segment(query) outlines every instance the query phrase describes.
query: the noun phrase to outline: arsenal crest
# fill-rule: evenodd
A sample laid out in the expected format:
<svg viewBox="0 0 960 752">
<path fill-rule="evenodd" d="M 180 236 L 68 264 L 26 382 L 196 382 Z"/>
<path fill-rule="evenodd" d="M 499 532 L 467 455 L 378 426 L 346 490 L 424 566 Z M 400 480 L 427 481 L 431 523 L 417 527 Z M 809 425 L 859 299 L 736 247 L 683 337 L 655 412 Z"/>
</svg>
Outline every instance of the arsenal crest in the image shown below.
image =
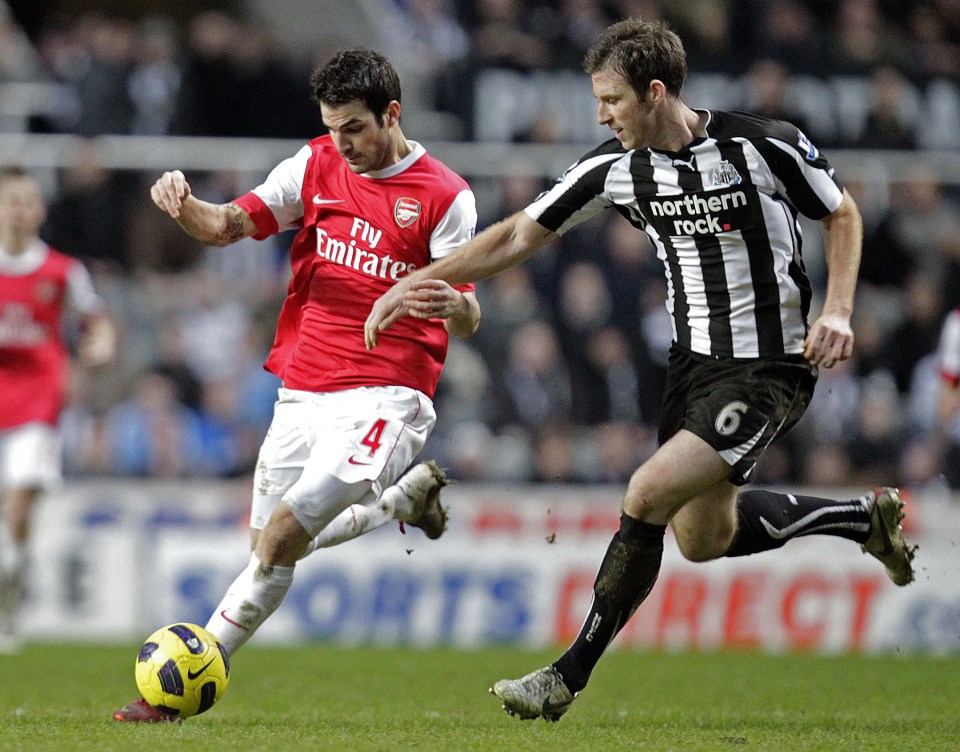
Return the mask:
<svg viewBox="0 0 960 752">
<path fill-rule="evenodd" d="M 422 205 L 420 201 L 406 197 L 402 197 L 397 200 L 394 211 L 395 220 L 399 226 L 405 228 L 410 226 L 419 218 L 422 209 Z"/>
</svg>

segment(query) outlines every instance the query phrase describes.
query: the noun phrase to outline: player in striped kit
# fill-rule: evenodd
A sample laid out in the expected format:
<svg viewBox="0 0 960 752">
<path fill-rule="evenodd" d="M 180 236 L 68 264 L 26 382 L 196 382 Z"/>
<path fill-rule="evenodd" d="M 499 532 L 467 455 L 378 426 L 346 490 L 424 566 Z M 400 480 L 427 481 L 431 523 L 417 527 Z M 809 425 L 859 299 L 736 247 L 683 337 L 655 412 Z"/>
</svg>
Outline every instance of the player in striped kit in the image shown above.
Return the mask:
<svg viewBox="0 0 960 752">
<path fill-rule="evenodd" d="M 79 316 L 80 332 L 77 353 L 80 364 L 89 368 L 104 365 L 114 356 L 115 332 L 103 301 L 95 292 L 91 277 L 83 263 L 48 246 L 38 235 L 47 213 L 39 182 L 21 169 L 9 168 L 0 173 L 0 396 L 0 564 L 0 652 L 14 652 L 19 644 L 17 622 L 22 600 L 31 518 L 37 498 L 61 482 L 61 439 L 57 425 L 65 401 L 71 355 L 63 335 L 68 316 Z"/>
<path fill-rule="evenodd" d="M 283 381 L 271 426 L 261 449 L 255 472 L 251 522 L 251 559 L 205 625 L 233 655 L 281 603 L 292 582 L 296 561 L 314 550 L 348 540 L 396 519 L 422 529 L 429 538 L 441 537 L 447 516 L 438 499 L 447 479 L 434 462 L 421 462 L 404 474 L 422 448 L 436 421 L 432 400 L 447 350 L 448 335 L 469 336 L 477 330 L 481 312 L 471 283 L 456 287 L 433 279 L 416 284 L 414 294 L 430 314 L 396 329 L 381 352 L 364 348 L 363 325 L 371 304 L 398 279 L 453 251 L 474 235 L 477 216 L 474 195 L 465 181 L 404 135 L 400 128 L 400 81 L 390 62 L 371 50 L 355 49 L 341 52 L 314 73 L 311 84 L 328 132 L 273 169 L 263 184 L 228 204 L 213 204 L 194 197 L 182 172 L 166 172 L 150 189 L 154 202 L 190 234 L 208 244 L 225 245 L 246 237 L 264 238 L 286 228 L 300 227 L 291 247 L 292 277 L 266 367 Z M 120 721 L 151 722 L 177 720 L 139 698 L 114 714 Z"/>
<path fill-rule="evenodd" d="M 395 321 L 426 314 L 408 290 L 418 279 L 431 278 L 457 283 L 482 279 L 528 258 L 541 246 L 605 209 L 614 209 L 651 239 L 666 270 L 673 335 L 657 452 L 632 475 L 622 505 L 621 528 L 612 540 L 595 581 L 593 601 L 578 638 L 557 661 L 518 680 L 502 680 L 490 688 L 512 716 L 558 720 L 581 691 L 606 648 L 653 587 L 659 572 L 666 526 L 670 524 L 682 554 L 693 562 L 776 549 L 798 535 L 827 534 L 852 539 L 881 561 L 897 586 L 913 581 L 912 554 L 900 531 L 903 505 L 895 488 L 878 488 L 857 499 L 835 500 L 757 490 L 740 491 L 766 447 L 800 420 L 809 403 L 820 366 L 829 367 L 851 355 L 853 342 L 850 320 L 861 251 L 862 225 L 859 211 L 825 158 L 795 126 L 746 114 L 692 109 L 679 98 L 687 68 L 681 40 L 662 23 L 627 20 L 610 26 L 584 60 L 598 103 L 598 122 L 614 131 L 614 138 L 584 156 L 524 210 L 485 230 L 457 253 L 406 278 L 375 305 L 366 323 L 367 347 L 378 347 L 379 338 Z M 822 313 L 808 326 L 811 290 L 802 262 L 799 213 L 820 221 L 825 235 L 829 277 Z"/>
</svg>

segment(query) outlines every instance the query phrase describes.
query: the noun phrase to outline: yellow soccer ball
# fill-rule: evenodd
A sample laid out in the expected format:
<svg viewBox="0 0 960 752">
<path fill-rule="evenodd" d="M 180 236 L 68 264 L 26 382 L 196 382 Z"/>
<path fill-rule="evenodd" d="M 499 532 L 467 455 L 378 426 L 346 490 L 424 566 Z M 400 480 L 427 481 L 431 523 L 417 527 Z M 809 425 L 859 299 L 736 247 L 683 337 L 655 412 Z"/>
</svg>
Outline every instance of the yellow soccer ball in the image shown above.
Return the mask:
<svg viewBox="0 0 960 752">
<path fill-rule="evenodd" d="M 207 711 L 221 698 L 228 685 L 230 669 L 228 652 L 215 636 L 202 627 L 188 623 L 176 623 L 161 628 L 149 636 L 140 648 L 135 669 L 136 682 L 145 700 L 158 709 L 181 718 L 187 718 Z"/>
</svg>

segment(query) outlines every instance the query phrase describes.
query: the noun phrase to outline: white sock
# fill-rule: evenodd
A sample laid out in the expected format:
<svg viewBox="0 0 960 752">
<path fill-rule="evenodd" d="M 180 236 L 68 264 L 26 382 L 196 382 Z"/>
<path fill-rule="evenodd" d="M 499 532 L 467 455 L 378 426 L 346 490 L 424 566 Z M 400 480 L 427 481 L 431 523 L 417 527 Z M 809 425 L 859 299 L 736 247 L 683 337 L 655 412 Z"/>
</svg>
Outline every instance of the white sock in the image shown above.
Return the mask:
<svg viewBox="0 0 960 752">
<path fill-rule="evenodd" d="M 407 519 L 412 513 L 412 504 L 409 499 L 398 486 L 394 485 L 387 488 L 379 498 L 369 504 L 353 504 L 335 518 L 312 540 L 301 558 L 320 548 L 330 547 L 344 542 L 376 529 L 396 519 Z"/>
<path fill-rule="evenodd" d="M 16 626 L 23 601 L 24 593 L 24 579 L 27 559 L 26 552 L 26 545 L 22 543 L 15 543 L 8 538 L 6 542 L 8 544 L 0 553 L 0 633 L 11 634 L 16 633 Z"/>
<path fill-rule="evenodd" d="M 224 645 L 230 655 L 243 646 L 264 621 L 279 607 L 292 583 L 295 567 L 263 565 L 253 553 L 250 562 L 231 585 L 206 625 L 206 629 L 215 635 Z"/>
</svg>

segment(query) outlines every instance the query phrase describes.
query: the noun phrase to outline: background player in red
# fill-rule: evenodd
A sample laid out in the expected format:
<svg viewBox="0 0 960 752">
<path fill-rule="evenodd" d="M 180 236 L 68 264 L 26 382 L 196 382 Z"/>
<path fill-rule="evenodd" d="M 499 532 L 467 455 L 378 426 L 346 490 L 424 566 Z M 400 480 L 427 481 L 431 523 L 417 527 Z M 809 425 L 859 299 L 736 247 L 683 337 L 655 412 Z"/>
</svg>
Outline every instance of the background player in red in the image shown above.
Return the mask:
<svg viewBox="0 0 960 752">
<path fill-rule="evenodd" d="M 273 169 L 263 184 L 233 202 L 216 205 L 196 198 L 181 171 L 167 172 L 151 188 L 152 201 L 198 240 L 222 246 L 250 236 L 261 239 L 286 228 L 300 227 L 291 247 L 292 277 L 266 367 L 283 381 L 271 426 L 261 449 L 255 473 L 251 521 L 252 555 L 248 566 L 231 585 L 206 626 L 233 654 L 280 604 L 292 582 L 296 562 L 312 550 L 343 541 L 396 519 L 420 528 L 432 539 L 442 535 L 446 517 L 438 498 L 446 477 L 434 462 L 421 462 L 405 473 L 436 423 L 432 399 L 446 354 L 448 335 L 471 336 L 479 326 L 480 310 L 471 284 L 456 288 L 438 280 L 419 284 L 415 293 L 429 312 L 428 319 L 408 319 L 393 329 L 375 354 L 364 347 L 364 323 L 371 304 L 401 277 L 455 250 L 475 233 L 475 198 L 465 181 L 404 136 L 400 126 L 400 84 L 396 71 L 381 55 L 361 48 L 340 53 L 314 73 L 311 83 L 328 132 Z M 117 720 L 147 722 L 177 720 L 140 699 L 114 713 Z"/>
<path fill-rule="evenodd" d="M 946 438 L 945 464 L 944 471 L 951 485 L 955 487 L 960 483 L 960 474 L 956 469 L 957 460 L 960 456 L 960 308 L 955 308 L 948 313 L 943 324 L 937 354 L 940 369 L 941 381 L 938 409 L 938 422 Z"/>
<path fill-rule="evenodd" d="M 65 338 L 65 316 L 76 313 L 80 329 L 77 354 L 83 366 L 104 365 L 112 358 L 116 334 L 101 299 L 96 294 L 89 274 L 81 262 L 51 248 L 37 236 L 46 217 L 46 205 L 37 179 L 18 169 L 9 168 L 0 173 L 0 396 L 0 511 L 4 516 L 0 529 L 0 653 L 18 649 L 17 620 L 22 598 L 32 511 L 40 494 L 59 483 L 61 474 L 61 442 L 57 426 L 67 390 L 70 355 Z"/>
</svg>

